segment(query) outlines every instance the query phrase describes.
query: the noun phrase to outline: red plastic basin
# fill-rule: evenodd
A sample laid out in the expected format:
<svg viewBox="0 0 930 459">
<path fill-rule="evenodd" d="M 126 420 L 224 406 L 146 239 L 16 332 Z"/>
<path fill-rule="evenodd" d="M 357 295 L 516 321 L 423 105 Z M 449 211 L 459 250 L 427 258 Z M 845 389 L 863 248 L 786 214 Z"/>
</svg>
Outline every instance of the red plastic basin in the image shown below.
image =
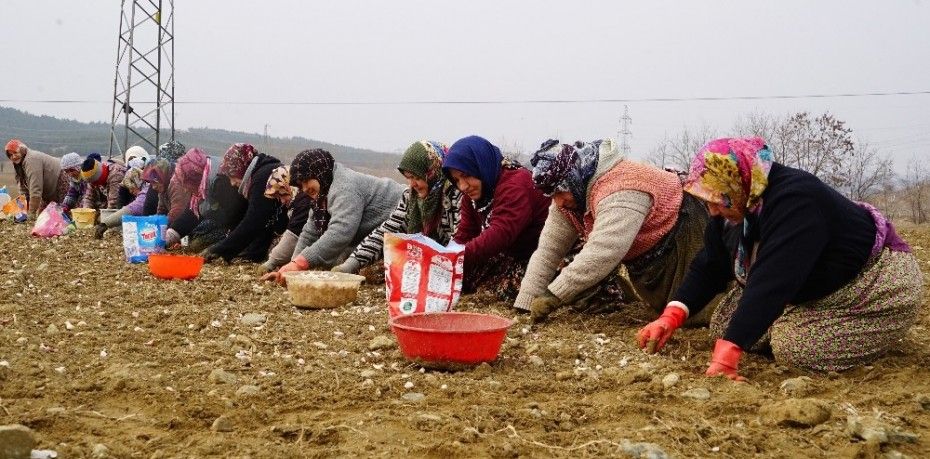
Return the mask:
<svg viewBox="0 0 930 459">
<path fill-rule="evenodd" d="M 462 312 L 444 312 L 440 313 L 418 313 L 394 317 L 390 323 L 391 329 L 397 338 L 402 352 L 406 358 L 422 363 L 440 366 L 451 364 L 460 364 L 471 365 L 493 361 L 497 358 L 508 328 L 515 323 L 509 319 L 494 315 Z"/>
<path fill-rule="evenodd" d="M 196 278 L 199 274 L 203 265 L 204 261 L 203 257 L 195 256 L 164 254 L 150 254 L 148 257 L 148 264 L 150 272 L 157 278 L 166 279 L 178 279 L 187 280 Z"/>
</svg>

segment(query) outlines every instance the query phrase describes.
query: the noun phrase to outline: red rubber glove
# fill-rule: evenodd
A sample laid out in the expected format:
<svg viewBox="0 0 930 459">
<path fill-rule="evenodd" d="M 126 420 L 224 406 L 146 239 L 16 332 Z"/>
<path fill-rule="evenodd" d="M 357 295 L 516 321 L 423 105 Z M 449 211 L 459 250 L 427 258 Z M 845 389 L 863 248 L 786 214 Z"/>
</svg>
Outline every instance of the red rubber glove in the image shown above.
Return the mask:
<svg viewBox="0 0 930 459">
<path fill-rule="evenodd" d="M 639 347 L 649 353 L 655 353 L 662 349 L 669 338 L 673 335 L 674 331 L 682 325 L 687 318 L 687 313 L 685 309 L 675 306 L 667 306 L 659 318 L 645 326 L 638 332 L 637 339 Z"/>
<path fill-rule="evenodd" d="M 734 381 L 745 381 L 747 379 L 737 374 L 738 363 L 740 359 L 742 352 L 741 348 L 732 342 L 722 339 L 717 339 L 710 364 L 705 374 L 707 376 L 718 376 L 722 375 Z"/>
</svg>

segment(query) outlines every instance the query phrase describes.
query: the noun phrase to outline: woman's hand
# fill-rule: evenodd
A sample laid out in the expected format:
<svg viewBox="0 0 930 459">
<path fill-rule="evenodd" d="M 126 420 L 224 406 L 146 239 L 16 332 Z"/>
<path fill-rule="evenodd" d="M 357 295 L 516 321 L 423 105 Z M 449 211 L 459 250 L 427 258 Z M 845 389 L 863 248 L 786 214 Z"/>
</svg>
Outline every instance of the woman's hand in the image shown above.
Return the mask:
<svg viewBox="0 0 930 459">
<path fill-rule="evenodd" d="M 283 286 L 286 285 L 286 280 L 283 274 L 288 272 L 292 272 L 301 271 L 300 265 L 296 261 L 292 261 L 278 269 L 277 271 L 264 274 L 261 278 L 262 281 L 273 281 Z"/>
<path fill-rule="evenodd" d="M 737 371 L 738 365 L 742 352 L 741 348 L 732 342 L 722 339 L 717 339 L 713 353 L 711 362 L 705 373 L 706 376 L 725 376 L 732 380 L 740 382 L 746 381 L 746 378 L 739 375 Z"/>
<path fill-rule="evenodd" d="M 675 330 L 681 326 L 687 318 L 688 313 L 683 307 L 673 306 L 670 303 L 659 318 L 643 327 L 638 333 L 637 338 L 638 346 L 647 353 L 651 354 L 657 352 L 662 349 L 670 337 L 674 334 Z"/>
</svg>

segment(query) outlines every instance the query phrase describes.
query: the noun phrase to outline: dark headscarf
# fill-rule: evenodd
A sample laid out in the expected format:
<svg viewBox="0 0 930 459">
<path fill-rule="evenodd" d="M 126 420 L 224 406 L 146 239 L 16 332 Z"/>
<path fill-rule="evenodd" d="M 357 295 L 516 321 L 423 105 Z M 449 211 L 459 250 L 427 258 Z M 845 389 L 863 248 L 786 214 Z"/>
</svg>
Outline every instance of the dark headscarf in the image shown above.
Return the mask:
<svg viewBox="0 0 930 459">
<path fill-rule="evenodd" d="M 328 205 L 327 196 L 333 181 L 333 176 L 335 165 L 334 159 L 328 151 L 320 149 L 303 150 L 293 159 L 290 170 L 291 185 L 299 187 L 302 182 L 312 179 L 318 180 L 320 184 L 319 196 L 315 199 L 311 199 L 311 207 L 313 211 L 313 218 L 316 228 L 321 232 L 326 231 L 331 216 L 328 211 Z"/>
<path fill-rule="evenodd" d="M 252 145 L 244 143 L 237 143 L 230 146 L 224 156 L 220 167 L 218 173 L 231 178 L 239 179 L 243 178 L 249 165 L 254 157 L 257 153 Z"/>
<path fill-rule="evenodd" d="M 459 140 L 452 145 L 444 159 L 443 166 L 444 173 L 451 179 L 450 170 L 454 169 L 470 176 L 478 178 L 482 184 L 482 194 L 477 204 L 478 209 L 484 207 L 491 202 L 497 182 L 500 176 L 503 158 L 501 151 L 487 140 L 478 136 L 469 136 Z"/>
<path fill-rule="evenodd" d="M 434 239 L 438 238 L 438 229 L 441 218 L 443 205 L 443 195 L 446 186 L 452 186 L 442 173 L 443 158 L 448 150 L 446 146 L 438 142 L 427 140 L 423 140 L 414 143 L 406 150 L 398 166 L 399 171 L 411 174 L 418 178 L 427 182 L 428 193 L 426 197 L 422 199 L 411 189 L 406 211 L 406 231 L 411 234 L 420 232 Z"/>
<path fill-rule="evenodd" d="M 173 140 L 163 144 L 158 148 L 158 157 L 167 160 L 170 164 L 174 164 L 178 161 L 180 157 L 184 155 L 186 151 L 185 146 L 177 140 Z"/>
<path fill-rule="evenodd" d="M 558 140 L 550 139 L 542 144 L 531 160 L 534 185 L 548 197 L 557 192 L 566 191 L 570 192 L 575 200 L 577 213 L 584 214 L 586 207 L 587 187 L 597 168 L 600 148 L 604 140 L 598 140 L 588 143 L 577 141 L 573 145 L 565 144 L 559 144 Z"/>
</svg>

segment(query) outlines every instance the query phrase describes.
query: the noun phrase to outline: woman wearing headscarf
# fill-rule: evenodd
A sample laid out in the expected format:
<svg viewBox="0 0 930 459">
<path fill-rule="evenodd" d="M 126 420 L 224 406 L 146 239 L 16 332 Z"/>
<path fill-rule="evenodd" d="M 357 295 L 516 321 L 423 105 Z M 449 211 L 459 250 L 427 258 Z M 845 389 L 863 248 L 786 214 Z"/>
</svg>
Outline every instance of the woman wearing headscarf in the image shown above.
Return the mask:
<svg viewBox="0 0 930 459">
<path fill-rule="evenodd" d="M 414 143 L 406 150 L 397 168 L 408 182 L 408 188 L 404 190 L 401 200 L 389 218 L 358 245 L 346 261 L 332 270 L 356 274 L 363 268 L 383 258 L 383 237 L 385 233 L 403 233 L 412 234 L 421 233 L 444 245 L 450 241 L 459 222 L 461 193 L 445 176 L 442 171 L 442 161 L 449 148 L 443 144 L 428 140 L 423 140 Z"/>
<path fill-rule="evenodd" d="M 514 160 L 504 158 L 498 148 L 485 139 L 477 136 L 469 136 L 454 142 L 444 160 L 443 171 L 462 193 L 460 221 L 453 240 L 465 246 L 463 292 L 470 293 L 481 287 L 491 288 L 499 296 L 513 299 L 516 295 L 529 258 L 537 246 L 539 236 L 547 216 L 550 200 L 534 187 L 531 173 Z"/>
<path fill-rule="evenodd" d="M 198 148 L 192 148 L 178 160 L 171 182 L 176 182 L 181 194 L 191 196 L 173 220 L 171 214 L 176 211 L 176 197 L 172 195 L 168 229 L 166 233 L 166 246 L 171 247 L 177 244 L 184 236 L 190 236 L 189 249 L 197 251 L 202 250 L 224 238 L 230 228 L 240 220 L 247 203 L 238 190 L 226 176 L 219 173 L 221 159 L 207 154 Z"/>
<path fill-rule="evenodd" d="M 10 139 L 5 148 L 7 156 L 14 165 L 15 175 L 21 191 L 27 198 L 29 218 L 35 218 L 48 203 L 61 201 L 63 197 L 62 188 L 68 183 L 66 174 L 62 173 L 59 160 L 45 153 L 29 148 L 18 139 Z"/>
<path fill-rule="evenodd" d="M 150 188 L 149 184 L 143 181 L 143 171 L 137 167 L 132 167 L 125 174 L 122 184 L 122 188 L 130 195 L 134 197 L 132 201 L 106 217 L 102 217 L 95 228 L 95 238 L 100 239 L 108 229 L 121 225 L 123 216 L 126 215 L 136 216 L 153 214 L 145 212 L 145 205 Z"/>
<path fill-rule="evenodd" d="M 530 262 L 514 307 L 531 310 L 533 320 L 540 321 L 557 308 L 573 301 L 625 266 L 635 290 L 644 301 L 659 312 L 666 305 L 684 277 L 691 261 L 701 248 L 704 228 L 708 219 L 707 212 L 696 198 L 683 196 L 682 183 L 674 173 L 624 159 L 610 139 L 587 143 L 561 144 L 556 140 L 545 141 L 531 159 L 535 186 L 554 201 L 538 244 Z M 568 265 L 559 270 L 560 262 L 580 238 L 584 245 Z"/>
<path fill-rule="evenodd" d="M 661 317 L 638 332 L 639 346 L 658 351 L 685 317 L 701 310 L 711 296 L 723 291 L 732 279 L 737 285 L 729 291 L 712 316 L 710 328 L 716 340 L 707 376 L 723 375 L 739 381 L 738 366 L 742 351 L 760 349 L 767 341 L 777 362 L 811 370 L 837 371 L 870 363 L 897 344 L 917 318 L 923 284 L 921 271 L 907 244 L 899 238 L 890 222 L 871 205 L 850 201 L 812 174 L 774 162 L 770 150 L 761 138 L 721 138 L 707 143 L 693 160 L 684 190 L 705 202 L 712 217 L 705 232 L 705 246 L 690 267 L 688 275 Z M 722 234 L 728 225 L 740 228 L 737 246 L 729 250 Z"/>
<path fill-rule="evenodd" d="M 87 185 L 83 198 L 83 207 L 97 209 L 103 208 L 110 209 L 118 209 L 129 202 L 128 195 L 125 190 L 120 191 L 124 176 L 127 170 L 126 166 L 110 159 L 104 161 L 98 153 L 90 153 L 81 165 L 81 178 Z"/>
<path fill-rule="evenodd" d="M 60 166 L 62 174 L 65 178 L 65 183 L 59 184 L 62 195 L 62 210 L 70 215 L 70 210 L 80 205 L 80 201 L 86 191 L 86 183 L 81 180 L 80 169 L 84 159 L 77 152 L 71 152 L 62 156 L 60 160 Z"/>
<path fill-rule="evenodd" d="M 262 274 L 274 271 L 286 264 L 291 260 L 300 235 L 309 217 L 311 209 L 311 199 L 302 191 L 291 185 L 289 168 L 285 166 L 279 166 L 270 176 L 266 185 L 265 196 L 279 200 L 288 210 L 287 227 L 277 243 L 268 254 L 268 259 L 261 265 L 260 270 Z"/>
<path fill-rule="evenodd" d="M 143 171 L 143 179 L 151 185 L 157 196 L 156 213 L 168 216 L 169 223 L 179 217 L 188 206 L 192 195 L 175 179 L 174 171 L 178 161 L 186 152 L 184 145 L 178 141 L 174 140 L 163 144 L 159 147 L 157 158 L 147 164 Z M 146 209 L 150 207 L 150 201 L 146 202 Z"/>
<path fill-rule="evenodd" d="M 164 215 L 168 213 L 170 199 L 168 196 L 168 190 L 174 167 L 173 165 L 163 158 L 156 158 L 148 163 L 142 170 L 140 178 L 150 190 L 146 200 L 144 214 L 147 215 L 157 214 Z M 156 202 L 153 210 L 151 204 L 151 196 L 155 196 Z"/>
<path fill-rule="evenodd" d="M 321 149 L 301 151 L 294 159 L 290 167 L 291 184 L 300 188 L 311 200 L 312 213 L 301 232 L 291 260 L 277 271 L 264 275 L 262 279 L 283 282 L 283 272 L 313 269 L 329 269 L 345 260 L 354 247 L 387 219 L 400 200 L 404 189 L 402 185 L 389 179 L 375 177 L 353 171 L 341 164 L 336 163 L 330 153 Z"/>
<path fill-rule="evenodd" d="M 282 232 L 287 223 L 286 208 L 282 201 L 275 196 L 270 197 L 266 195 L 267 183 L 276 169 L 282 166 L 280 161 L 272 156 L 256 151 L 251 144 L 238 143 L 231 146 L 225 154 L 219 172 L 221 176 L 227 177 L 232 186 L 236 187 L 240 196 L 246 200 L 247 206 L 244 215 L 225 238 L 204 250 L 202 254 L 207 262 L 220 258 L 228 262 L 237 257 L 241 257 L 254 262 L 261 262 L 266 260 L 269 248 L 274 237 Z"/>
<path fill-rule="evenodd" d="M 147 194 L 143 209 L 143 215 L 152 215 L 156 214 L 163 215 L 167 214 L 170 207 L 168 188 L 172 170 L 176 162 L 184 153 L 184 145 L 175 140 L 165 143 L 158 147 L 155 158 L 147 158 L 140 167 L 143 171 L 143 180 L 151 186 L 153 184 L 145 178 L 145 171 L 149 165 L 161 160 L 168 165 L 168 178 L 164 183 L 157 186 L 158 190 L 151 188 L 157 192 Z M 190 196 L 186 197 L 189 201 Z"/>
</svg>

